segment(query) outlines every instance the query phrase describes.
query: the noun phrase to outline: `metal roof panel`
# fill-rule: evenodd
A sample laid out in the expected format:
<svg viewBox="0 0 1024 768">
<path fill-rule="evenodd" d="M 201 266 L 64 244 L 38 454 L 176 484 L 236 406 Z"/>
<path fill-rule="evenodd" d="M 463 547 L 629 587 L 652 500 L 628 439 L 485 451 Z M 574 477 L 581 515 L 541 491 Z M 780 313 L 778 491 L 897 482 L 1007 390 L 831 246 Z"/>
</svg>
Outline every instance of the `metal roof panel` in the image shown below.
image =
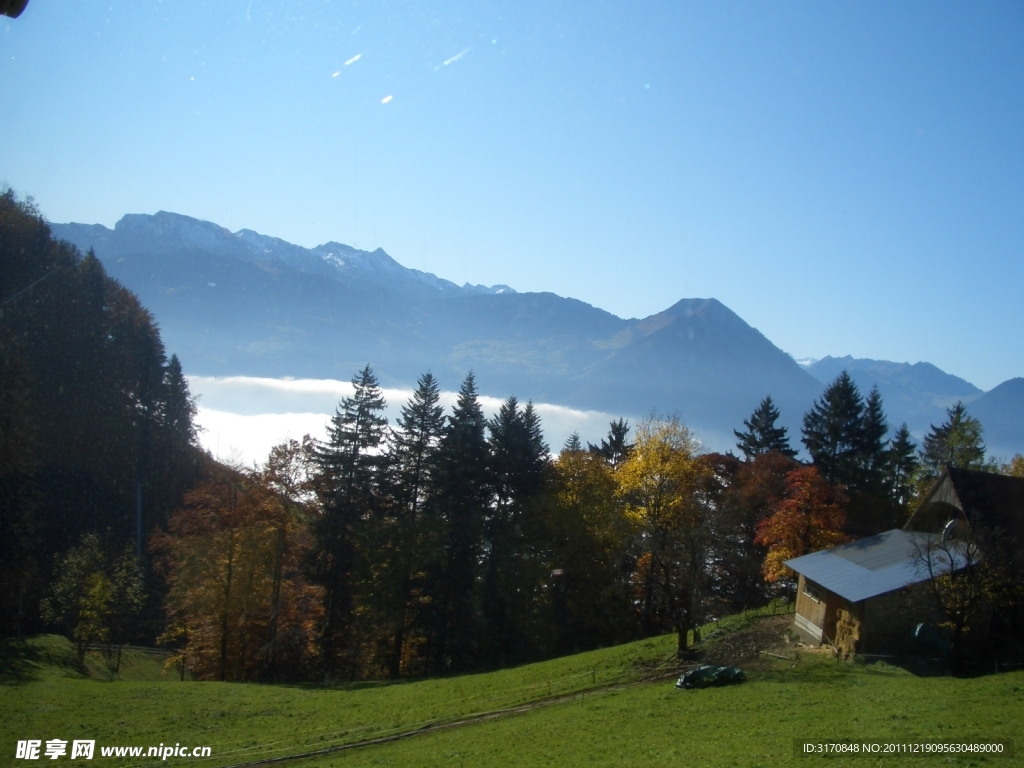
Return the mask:
<svg viewBox="0 0 1024 768">
<path fill-rule="evenodd" d="M 929 570 L 924 558 L 928 552 L 928 546 L 939 539 L 938 535 L 895 529 L 890 531 L 827 550 L 823 550 L 786 561 L 787 566 L 828 590 L 837 594 L 852 602 L 857 602 L 929 579 Z M 940 554 L 932 553 L 933 570 L 937 573 L 949 571 L 949 561 Z"/>
</svg>

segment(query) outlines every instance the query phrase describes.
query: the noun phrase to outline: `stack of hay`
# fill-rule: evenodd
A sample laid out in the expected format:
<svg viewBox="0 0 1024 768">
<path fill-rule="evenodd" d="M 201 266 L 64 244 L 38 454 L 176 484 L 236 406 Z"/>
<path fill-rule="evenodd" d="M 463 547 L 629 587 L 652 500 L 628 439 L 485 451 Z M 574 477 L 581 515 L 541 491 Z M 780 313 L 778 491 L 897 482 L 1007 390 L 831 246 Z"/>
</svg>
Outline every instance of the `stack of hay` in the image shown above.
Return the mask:
<svg viewBox="0 0 1024 768">
<path fill-rule="evenodd" d="M 842 660 L 849 660 L 853 658 L 856 652 L 856 647 L 860 634 L 861 622 L 848 611 L 839 609 L 834 646 L 837 654 Z"/>
</svg>

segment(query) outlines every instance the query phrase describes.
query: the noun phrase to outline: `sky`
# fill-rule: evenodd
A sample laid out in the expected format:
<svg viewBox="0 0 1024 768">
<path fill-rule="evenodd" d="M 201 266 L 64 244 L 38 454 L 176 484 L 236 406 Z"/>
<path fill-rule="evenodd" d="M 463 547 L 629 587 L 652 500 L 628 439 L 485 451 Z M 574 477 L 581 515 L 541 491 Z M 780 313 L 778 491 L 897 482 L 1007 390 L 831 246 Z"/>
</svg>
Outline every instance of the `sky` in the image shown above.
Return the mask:
<svg viewBox="0 0 1024 768">
<path fill-rule="evenodd" d="M 172 211 L 283 238 L 308 247 L 334 240 L 370 250 L 380 246 L 401 263 L 461 283 L 508 284 L 520 291 L 550 291 L 585 301 L 624 317 L 647 317 L 686 297 L 716 297 L 794 357 L 843 355 L 935 364 L 985 389 L 1024 373 L 1024 311 L 1024 4 L 1017 2 L 586 2 L 355 2 L 246 0 L 187 4 L 152 0 L 31 0 L 20 19 L 0 19 L 0 181 L 28 196 L 51 221 L 113 224 L 124 214 Z"/>
</svg>

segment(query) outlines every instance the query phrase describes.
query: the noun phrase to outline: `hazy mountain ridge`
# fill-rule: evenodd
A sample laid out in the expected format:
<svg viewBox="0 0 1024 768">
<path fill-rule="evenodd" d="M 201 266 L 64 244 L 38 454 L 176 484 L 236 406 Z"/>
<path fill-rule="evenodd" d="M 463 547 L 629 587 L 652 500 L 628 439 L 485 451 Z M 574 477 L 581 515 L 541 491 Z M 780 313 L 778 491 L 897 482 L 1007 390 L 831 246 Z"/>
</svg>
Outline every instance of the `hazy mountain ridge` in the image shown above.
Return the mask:
<svg viewBox="0 0 1024 768">
<path fill-rule="evenodd" d="M 216 224 L 177 214 L 161 211 L 153 215 L 127 213 L 111 230 L 103 226 L 73 223 L 51 225 L 56 236 L 73 243 L 83 250 L 92 247 L 104 252 L 103 260 L 126 257 L 132 249 L 169 254 L 184 251 L 199 251 L 247 261 L 268 270 L 285 269 L 324 276 L 341 281 L 375 282 L 389 280 L 430 288 L 455 295 L 471 293 L 507 293 L 515 291 L 505 285 L 492 286 L 460 286 L 429 273 L 403 267 L 380 248 L 370 252 L 332 241 L 309 249 L 246 228 L 234 233 Z"/>
<path fill-rule="evenodd" d="M 893 427 L 906 419 L 919 434 L 941 419 L 947 400 L 979 398 L 981 390 L 934 367 L 830 357 L 802 366 L 716 299 L 684 299 L 663 311 L 643 319 L 623 319 L 578 300 L 547 293 L 517 293 L 505 286 L 460 286 L 430 273 L 406 269 L 381 249 L 366 252 L 332 241 L 310 250 L 248 229 L 233 233 L 216 224 L 161 211 L 155 215 L 127 214 L 111 230 L 100 225 L 51 224 L 55 236 L 95 251 L 111 275 L 136 292 L 160 324 L 169 350 L 178 353 L 190 374 L 349 378 L 355 370 L 370 361 L 385 385 L 409 386 L 421 372 L 432 370 L 446 388 L 455 389 L 467 370 L 474 369 L 483 392 L 636 416 L 677 412 L 692 426 L 729 436 L 765 395 L 771 394 L 796 442 L 801 418 L 823 387 L 845 366 L 866 393 L 877 380 Z"/>
</svg>

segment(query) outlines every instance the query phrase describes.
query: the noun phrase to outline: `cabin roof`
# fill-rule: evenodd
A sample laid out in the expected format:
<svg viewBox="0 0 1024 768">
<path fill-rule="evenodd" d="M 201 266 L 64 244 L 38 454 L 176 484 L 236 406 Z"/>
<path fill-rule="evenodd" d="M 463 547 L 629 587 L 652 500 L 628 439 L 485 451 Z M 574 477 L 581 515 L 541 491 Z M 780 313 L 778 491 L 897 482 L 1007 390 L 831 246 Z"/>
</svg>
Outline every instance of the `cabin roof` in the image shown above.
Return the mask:
<svg viewBox="0 0 1024 768">
<path fill-rule="evenodd" d="M 788 567 L 828 590 L 852 602 L 857 602 L 927 580 L 930 574 L 924 556 L 929 550 L 929 544 L 937 542 L 941 536 L 935 534 L 895 529 L 874 536 L 786 561 Z M 950 562 L 943 551 L 931 554 L 934 573 L 948 572 Z"/>
<path fill-rule="evenodd" d="M 1024 536 L 1024 479 L 992 473 L 958 468 L 948 468 L 938 479 L 906 526 L 907 529 L 927 530 L 943 524 L 943 519 L 932 519 L 929 509 L 938 504 L 948 504 L 966 514 L 969 519 L 977 521 L 990 528 L 1001 529 L 1004 533 L 1014 536 Z"/>
</svg>

